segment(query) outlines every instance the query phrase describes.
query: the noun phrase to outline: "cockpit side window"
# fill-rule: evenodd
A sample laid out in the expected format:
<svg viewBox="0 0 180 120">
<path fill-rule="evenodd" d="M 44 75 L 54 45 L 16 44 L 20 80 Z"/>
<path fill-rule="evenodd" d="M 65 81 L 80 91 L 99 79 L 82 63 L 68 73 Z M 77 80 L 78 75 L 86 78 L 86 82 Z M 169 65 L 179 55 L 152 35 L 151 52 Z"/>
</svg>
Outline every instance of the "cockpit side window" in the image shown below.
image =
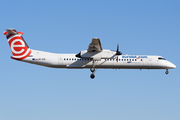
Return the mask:
<svg viewBox="0 0 180 120">
<path fill-rule="evenodd" d="M 159 57 L 158 60 L 167 60 L 165 58 L 161 57 Z"/>
</svg>

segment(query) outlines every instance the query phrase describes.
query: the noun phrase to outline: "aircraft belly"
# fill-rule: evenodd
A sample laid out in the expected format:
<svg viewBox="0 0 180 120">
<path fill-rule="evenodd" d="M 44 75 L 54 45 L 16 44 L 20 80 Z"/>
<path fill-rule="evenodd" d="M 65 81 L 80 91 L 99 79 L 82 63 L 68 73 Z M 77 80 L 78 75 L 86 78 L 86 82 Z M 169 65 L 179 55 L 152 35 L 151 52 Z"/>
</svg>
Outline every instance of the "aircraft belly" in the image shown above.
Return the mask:
<svg viewBox="0 0 180 120">
<path fill-rule="evenodd" d="M 139 62 L 124 62 L 120 61 L 122 62 L 112 61 L 104 61 L 100 60 L 102 61 L 96 61 L 95 66 L 95 68 L 102 68 L 117 69 L 165 69 L 165 67 L 163 66 L 152 65 L 151 63 L 145 62 L 143 64 Z M 75 61 L 77 62 L 73 62 L 69 64 L 66 64 L 66 67 L 69 68 L 91 68 L 92 66 L 92 61 Z"/>
</svg>

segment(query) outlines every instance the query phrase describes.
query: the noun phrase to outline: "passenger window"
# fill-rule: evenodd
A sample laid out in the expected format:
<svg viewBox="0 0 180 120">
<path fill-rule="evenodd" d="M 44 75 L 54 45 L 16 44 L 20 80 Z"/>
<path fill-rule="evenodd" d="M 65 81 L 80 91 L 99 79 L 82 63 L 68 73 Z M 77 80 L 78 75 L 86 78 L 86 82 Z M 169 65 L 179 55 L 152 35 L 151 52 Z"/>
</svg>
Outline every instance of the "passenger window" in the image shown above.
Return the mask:
<svg viewBox="0 0 180 120">
<path fill-rule="evenodd" d="M 137 59 L 134 60 L 137 61 Z"/>
<path fill-rule="evenodd" d="M 140 60 L 143 61 L 143 59 Z"/>
<path fill-rule="evenodd" d="M 123 62 L 123 59 L 122 60 Z"/>
<path fill-rule="evenodd" d="M 123 60 L 126 61 L 126 59 Z"/>
<path fill-rule="evenodd" d="M 134 59 L 131 60 L 134 61 Z"/>
<path fill-rule="evenodd" d="M 128 62 L 128 59 L 127 60 Z"/>
</svg>

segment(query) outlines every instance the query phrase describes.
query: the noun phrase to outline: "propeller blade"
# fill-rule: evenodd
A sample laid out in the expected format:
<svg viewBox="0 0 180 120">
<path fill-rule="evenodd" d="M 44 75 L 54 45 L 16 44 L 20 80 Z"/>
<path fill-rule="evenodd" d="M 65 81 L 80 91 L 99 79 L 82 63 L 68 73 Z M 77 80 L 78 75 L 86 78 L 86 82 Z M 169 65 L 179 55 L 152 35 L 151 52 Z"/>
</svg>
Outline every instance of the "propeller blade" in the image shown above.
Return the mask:
<svg viewBox="0 0 180 120">
<path fill-rule="evenodd" d="M 122 54 L 119 50 L 119 44 L 117 44 L 117 48 L 116 55 L 121 55 Z"/>
<path fill-rule="evenodd" d="M 119 44 L 117 44 L 117 52 L 119 52 Z"/>
</svg>

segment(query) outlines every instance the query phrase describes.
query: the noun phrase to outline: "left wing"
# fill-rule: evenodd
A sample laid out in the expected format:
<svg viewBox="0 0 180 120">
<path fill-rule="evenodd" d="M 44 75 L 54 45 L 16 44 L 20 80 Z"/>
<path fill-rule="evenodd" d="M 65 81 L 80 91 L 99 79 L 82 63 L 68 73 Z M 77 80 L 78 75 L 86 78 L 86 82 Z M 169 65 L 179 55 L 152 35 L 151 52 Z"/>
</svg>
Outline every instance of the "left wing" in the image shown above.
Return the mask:
<svg viewBox="0 0 180 120">
<path fill-rule="evenodd" d="M 88 52 L 101 52 L 103 50 L 101 44 L 100 39 L 98 38 L 92 38 L 92 42 L 90 43 L 88 48 Z"/>
</svg>

